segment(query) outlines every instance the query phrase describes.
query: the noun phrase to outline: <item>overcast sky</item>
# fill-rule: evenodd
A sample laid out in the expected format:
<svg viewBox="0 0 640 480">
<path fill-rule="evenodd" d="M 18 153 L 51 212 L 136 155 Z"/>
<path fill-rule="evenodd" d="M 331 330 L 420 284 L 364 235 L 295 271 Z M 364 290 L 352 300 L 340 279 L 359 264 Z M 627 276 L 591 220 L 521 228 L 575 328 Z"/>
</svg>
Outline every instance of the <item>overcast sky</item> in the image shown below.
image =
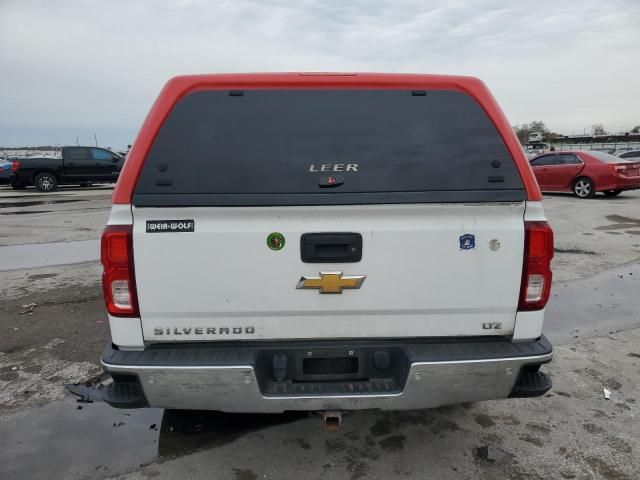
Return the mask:
<svg viewBox="0 0 640 480">
<path fill-rule="evenodd" d="M 462 74 L 477 76 L 488 84 L 513 125 L 542 119 L 553 130 L 566 134 L 580 133 L 598 121 L 609 130 L 624 130 L 640 124 L 640 0 L 439 1 L 363 0 L 231 0 L 65 1 L 0 0 L 0 145 L 57 144 L 92 143 L 95 132 L 100 144 L 120 148 L 133 141 L 140 125 L 162 85 L 174 74 L 273 71 L 361 71 Z"/>
</svg>

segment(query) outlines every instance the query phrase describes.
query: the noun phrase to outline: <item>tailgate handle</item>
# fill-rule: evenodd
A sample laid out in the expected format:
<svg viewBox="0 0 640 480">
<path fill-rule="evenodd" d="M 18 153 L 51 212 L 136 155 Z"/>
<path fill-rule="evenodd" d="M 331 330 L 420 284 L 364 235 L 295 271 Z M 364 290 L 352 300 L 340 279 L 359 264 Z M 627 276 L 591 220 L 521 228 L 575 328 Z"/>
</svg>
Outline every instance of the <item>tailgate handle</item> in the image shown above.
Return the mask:
<svg viewBox="0 0 640 480">
<path fill-rule="evenodd" d="M 301 236 L 301 253 L 302 261 L 306 263 L 350 263 L 359 262 L 362 257 L 362 236 L 358 233 L 306 233 Z"/>
</svg>

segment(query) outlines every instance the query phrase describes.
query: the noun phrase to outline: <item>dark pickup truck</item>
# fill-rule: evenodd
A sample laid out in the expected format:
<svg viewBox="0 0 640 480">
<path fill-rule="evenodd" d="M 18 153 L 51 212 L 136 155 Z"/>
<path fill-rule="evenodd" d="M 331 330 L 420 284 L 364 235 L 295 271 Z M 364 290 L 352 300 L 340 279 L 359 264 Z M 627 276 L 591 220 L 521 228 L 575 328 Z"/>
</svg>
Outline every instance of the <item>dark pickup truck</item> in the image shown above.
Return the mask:
<svg viewBox="0 0 640 480">
<path fill-rule="evenodd" d="M 13 189 L 23 189 L 31 185 L 35 186 L 41 192 L 54 192 L 60 184 L 72 184 L 109 183 L 116 182 L 124 163 L 125 158 L 107 149 L 95 147 L 70 146 L 62 148 L 62 157 L 31 157 L 13 161 L 13 174 L 10 182 Z"/>
</svg>

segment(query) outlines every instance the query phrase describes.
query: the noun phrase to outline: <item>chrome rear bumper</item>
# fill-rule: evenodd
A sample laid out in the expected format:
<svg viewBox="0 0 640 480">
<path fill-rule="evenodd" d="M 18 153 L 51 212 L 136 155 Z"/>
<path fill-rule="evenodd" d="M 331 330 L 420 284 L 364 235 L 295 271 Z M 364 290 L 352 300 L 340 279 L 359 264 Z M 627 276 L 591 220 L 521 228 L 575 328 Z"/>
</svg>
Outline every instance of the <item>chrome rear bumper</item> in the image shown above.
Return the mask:
<svg viewBox="0 0 640 480">
<path fill-rule="evenodd" d="M 220 357 L 211 362 L 190 360 L 184 356 L 168 354 L 145 356 L 146 352 L 119 352 L 108 347 L 103 355 L 102 363 L 105 371 L 117 377 L 138 378 L 148 406 L 176 409 L 214 410 L 228 412 L 276 413 L 288 410 L 352 410 L 367 409 L 400 410 L 432 408 L 444 405 L 510 397 L 522 372 L 529 371 L 534 366 L 549 362 L 553 355 L 550 343 L 543 337 L 537 341 L 518 344 L 498 342 L 447 344 L 445 350 L 450 352 L 449 358 L 433 359 L 435 354 L 426 355 L 429 361 L 416 361 L 411 353 L 408 372 L 399 391 L 385 392 L 384 385 L 377 389 L 375 382 L 345 382 L 340 393 L 322 393 L 313 384 L 297 385 L 282 394 L 274 393 L 265 394 L 264 384 L 252 362 L 241 363 L 243 354 L 232 355 L 227 364 L 220 364 Z M 165 355 L 165 364 L 160 365 L 148 360 Z M 478 348 L 478 344 L 482 347 L 476 358 L 470 357 L 471 351 Z M 493 349 L 496 353 L 494 357 L 487 356 Z M 465 346 L 464 353 L 459 350 L 460 344 Z M 138 359 L 127 364 L 127 358 Z M 513 349 L 512 355 L 504 349 Z"/>
</svg>

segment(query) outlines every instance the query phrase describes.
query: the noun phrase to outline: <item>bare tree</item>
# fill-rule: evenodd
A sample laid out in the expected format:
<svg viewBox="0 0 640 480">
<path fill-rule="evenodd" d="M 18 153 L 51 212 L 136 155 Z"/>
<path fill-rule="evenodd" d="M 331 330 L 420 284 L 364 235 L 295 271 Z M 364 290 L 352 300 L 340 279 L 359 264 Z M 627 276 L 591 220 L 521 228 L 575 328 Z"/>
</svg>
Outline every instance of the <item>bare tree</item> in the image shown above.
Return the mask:
<svg viewBox="0 0 640 480">
<path fill-rule="evenodd" d="M 592 135 L 605 135 L 608 133 L 607 132 L 602 124 L 598 123 L 592 125 L 591 129 Z"/>
<path fill-rule="evenodd" d="M 538 132 L 544 134 L 548 133 L 549 131 L 543 121 L 534 121 L 529 125 L 531 132 Z"/>
<path fill-rule="evenodd" d="M 558 139 L 562 137 L 563 136 L 555 132 L 548 132 L 545 136 L 545 140 L 550 143 L 556 142 Z"/>
<path fill-rule="evenodd" d="M 533 121 L 529 124 L 525 123 L 521 125 L 512 126 L 518 138 L 522 144 L 528 143 L 530 134 L 536 132 L 542 133 L 546 138 L 550 132 L 543 121 Z"/>
<path fill-rule="evenodd" d="M 523 124 L 521 125 L 517 125 L 513 126 L 513 128 L 521 144 L 524 144 L 528 142 L 528 139 L 530 131 L 529 126 L 528 124 Z"/>
</svg>

